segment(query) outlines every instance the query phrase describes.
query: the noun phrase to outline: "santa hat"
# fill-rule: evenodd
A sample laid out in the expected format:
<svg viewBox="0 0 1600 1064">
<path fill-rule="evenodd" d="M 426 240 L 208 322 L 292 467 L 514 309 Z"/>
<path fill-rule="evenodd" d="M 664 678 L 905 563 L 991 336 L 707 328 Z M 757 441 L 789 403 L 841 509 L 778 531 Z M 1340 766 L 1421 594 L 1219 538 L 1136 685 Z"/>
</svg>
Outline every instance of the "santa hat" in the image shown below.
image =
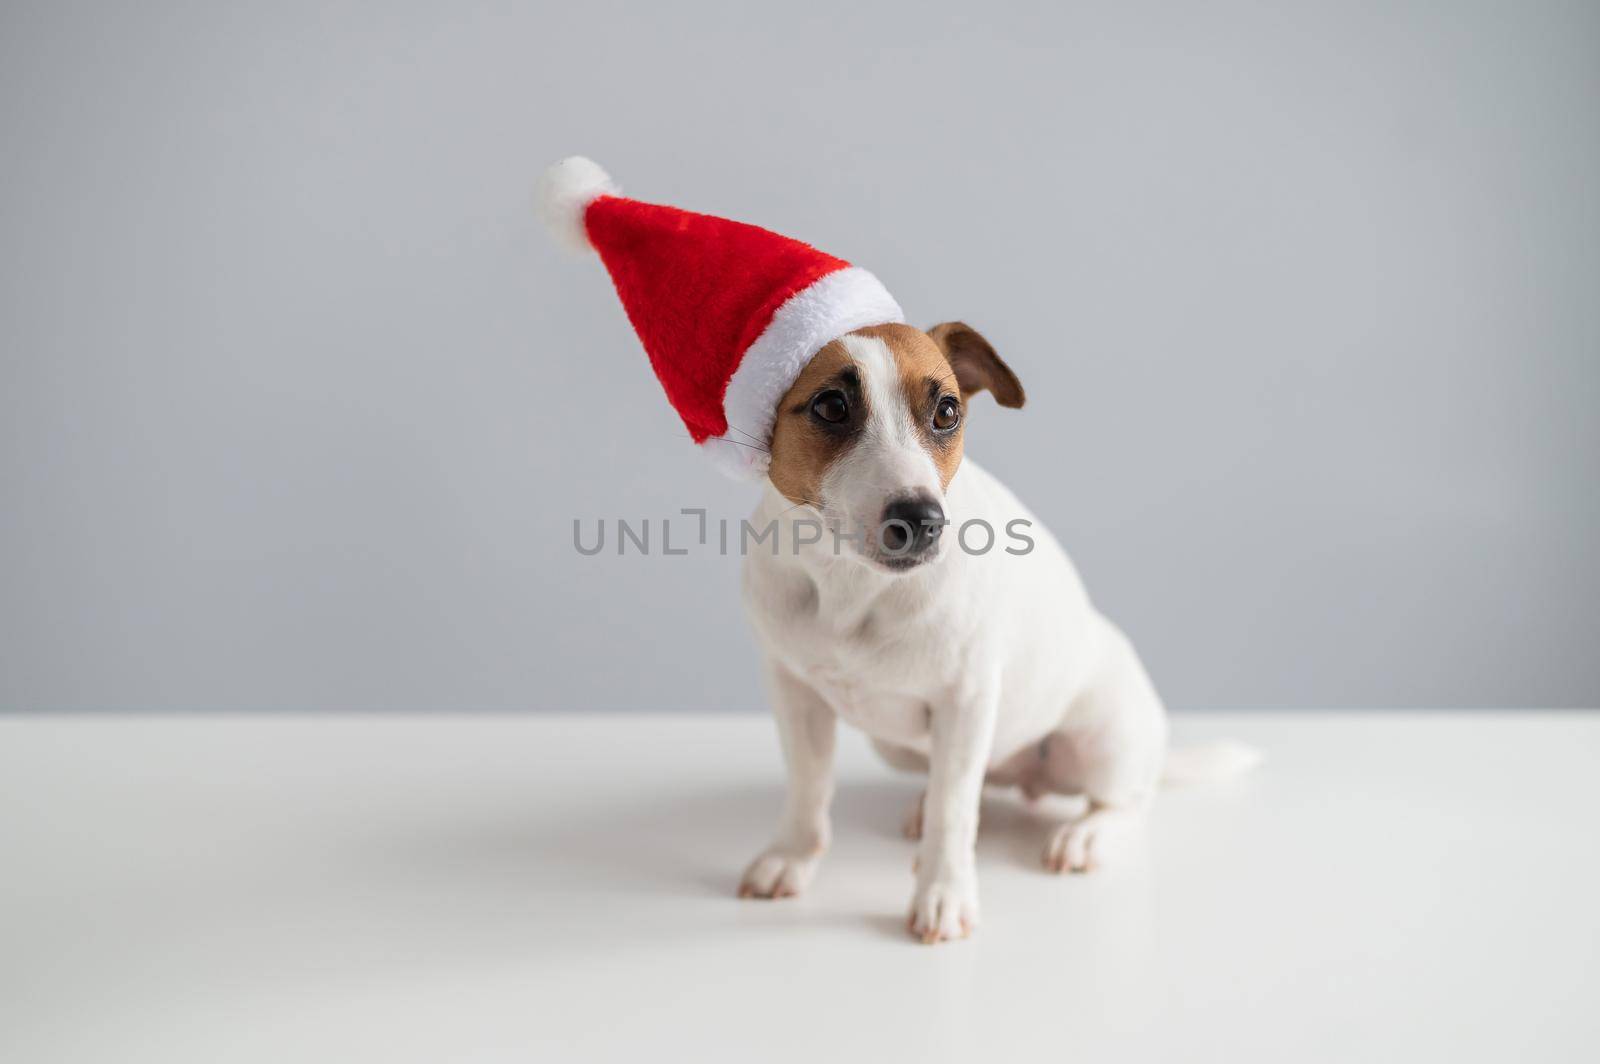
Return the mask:
<svg viewBox="0 0 1600 1064">
<path fill-rule="evenodd" d="M 597 250 L 665 391 L 696 443 L 735 476 L 759 477 L 765 474 L 776 405 L 817 351 L 831 340 L 864 326 L 904 321 L 902 311 L 881 283 L 867 271 L 794 240 L 751 225 L 624 198 L 606 173 L 589 158 L 573 157 L 558 162 L 543 174 L 538 191 L 540 213 L 555 234 L 574 248 Z"/>
</svg>

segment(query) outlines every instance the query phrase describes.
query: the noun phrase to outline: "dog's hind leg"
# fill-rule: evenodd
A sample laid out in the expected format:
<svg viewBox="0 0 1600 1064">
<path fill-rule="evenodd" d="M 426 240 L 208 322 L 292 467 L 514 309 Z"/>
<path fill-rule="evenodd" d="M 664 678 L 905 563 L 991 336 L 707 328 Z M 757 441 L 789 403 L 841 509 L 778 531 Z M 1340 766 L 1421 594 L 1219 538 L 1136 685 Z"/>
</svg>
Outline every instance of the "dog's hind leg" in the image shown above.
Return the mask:
<svg viewBox="0 0 1600 1064">
<path fill-rule="evenodd" d="M 925 775 L 928 770 L 928 759 L 926 755 L 913 750 L 875 738 L 871 741 L 874 749 L 885 762 L 897 770 Z"/>
<path fill-rule="evenodd" d="M 926 775 L 928 770 L 928 759 L 924 754 L 874 738 L 872 744 L 875 750 L 886 763 L 900 771 Z M 914 841 L 921 839 L 926 792 L 922 791 L 902 821 L 902 832 L 907 839 Z"/>
<path fill-rule="evenodd" d="M 1043 858 L 1046 868 L 1054 872 L 1089 872 L 1101 867 L 1108 858 L 1113 859 L 1142 829 L 1146 806 L 1126 807 L 1102 805 L 1091 802 L 1090 810 L 1085 815 L 1055 829 L 1047 844 Z"/>
<path fill-rule="evenodd" d="M 1136 835 L 1159 786 L 1167 742 L 1167 723 L 1162 703 L 1129 641 L 1111 623 L 1102 621 L 1106 652 L 1092 683 L 1074 701 L 1059 730 L 1051 734 L 1046 749 L 1051 790 L 1088 796 L 1088 813 L 1055 829 L 1043 853 L 1044 865 L 1054 871 L 1086 872 L 1096 867 Z"/>
<path fill-rule="evenodd" d="M 905 838 L 912 841 L 919 841 L 922 837 L 927 795 L 925 790 L 918 795 L 915 801 L 907 811 L 902 821 L 902 833 Z"/>
</svg>

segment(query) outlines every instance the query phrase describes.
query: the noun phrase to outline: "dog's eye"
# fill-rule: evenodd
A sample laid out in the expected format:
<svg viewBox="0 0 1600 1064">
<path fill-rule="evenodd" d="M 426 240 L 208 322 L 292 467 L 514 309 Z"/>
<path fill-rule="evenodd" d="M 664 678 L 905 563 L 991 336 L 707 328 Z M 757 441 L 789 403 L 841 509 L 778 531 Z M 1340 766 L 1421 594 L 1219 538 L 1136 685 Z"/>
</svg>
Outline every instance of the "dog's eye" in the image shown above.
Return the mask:
<svg viewBox="0 0 1600 1064">
<path fill-rule="evenodd" d="M 812 414 L 819 419 L 830 424 L 839 424 L 844 422 L 849 414 L 848 402 L 843 392 L 836 390 L 832 390 L 821 393 L 813 401 L 811 407 Z"/>
<path fill-rule="evenodd" d="M 961 412 L 959 404 L 954 398 L 948 396 L 941 399 L 938 404 L 933 417 L 933 426 L 937 431 L 946 432 L 953 430 L 960 422 Z"/>
</svg>

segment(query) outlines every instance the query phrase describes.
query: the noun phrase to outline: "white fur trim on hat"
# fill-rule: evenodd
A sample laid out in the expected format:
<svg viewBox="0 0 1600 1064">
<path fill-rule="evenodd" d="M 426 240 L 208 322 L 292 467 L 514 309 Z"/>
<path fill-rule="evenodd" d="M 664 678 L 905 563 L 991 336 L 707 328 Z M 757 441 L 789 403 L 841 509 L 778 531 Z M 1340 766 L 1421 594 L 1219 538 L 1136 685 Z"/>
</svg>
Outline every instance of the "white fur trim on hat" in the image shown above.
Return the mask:
<svg viewBox="0 0 1600 1064">
<path fill-rule="evenodd" d="M 905 321 L 902 310 L 879 280 L 863 268 L 850 266 L 825 275 L 781 304 L 762 334 L 747 348 L 726 389 L 723 408 L 729 427 L 724 436 L 708 438 L 703 446 L 724 471 L 740 479 L 757 479 L 765 475 L 771 457 L 767 451 L 775 421 L 776 406 L 812 358 L 825 344 L 860 327 Z"/>
<path fill-rule="evenodd" d="M 572 156 L 553 164 L 541 176 L 536 187 L 537 210 L 545 224 L 559 241 L 575 250 L 586 251 L 591 248 L 584 221 L 584 214 L 589 204 L 601 195 L 618 195 L 620 191 L 607 173 L 593 161 L 581 156 Z"/>
</svg>

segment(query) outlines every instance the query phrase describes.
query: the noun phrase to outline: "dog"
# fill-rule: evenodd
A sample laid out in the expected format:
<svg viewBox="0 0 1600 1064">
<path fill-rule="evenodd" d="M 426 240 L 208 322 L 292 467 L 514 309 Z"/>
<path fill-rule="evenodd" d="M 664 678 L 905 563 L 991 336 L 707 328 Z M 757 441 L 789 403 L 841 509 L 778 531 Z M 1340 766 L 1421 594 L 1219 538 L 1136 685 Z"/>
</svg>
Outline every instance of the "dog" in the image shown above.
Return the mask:
<svg viewBox="0 0 1600 1064">
<path fill-rule="evenodd" d="M 1053 829 L 1042 859 L 1052 872 L 1089 872 L 1138 826 L 1164 777 L 1197 780 L 1229 775 L 1253 764 L 1255 752 L 1231 743 L 1169 753 L 1165 707 L 1127 636 L 1094 608 L 1067 554 L 1004 485 L 963 453 L 968 407 L 985 391 L 1002 407 L 1021 408 L 1026 396 L 1016 375 L 977 330 L 955 321 L 924 331 L 900 323 L 859 328 L 823 346 L 804 368 L 775 410 L 766 485 L 751 525 L 778 530 L 774 549 L 745 551 L 742 597 L 760 644 L 787 769 L 788 795 L 775 836 L 743 872 L 741 897 L 782 899 L 805 890 L 829 844 L 836 723 L 841 720 L 866 733 L 887 763 L 927 775 L 926 792 L 907 820 L 907 834 L 920 840 L 907 928 L 927 944 L 966 937 L 980 921 L 974 848 L 983 786 L 1017 787 L 1029 798 L 1052 793 L 1086 797 L 1088 812 Z M 1010 530 L 1006 547 L 970 551 L 949 532 L 970 525 L 975 548 Z"/>
</svg>

